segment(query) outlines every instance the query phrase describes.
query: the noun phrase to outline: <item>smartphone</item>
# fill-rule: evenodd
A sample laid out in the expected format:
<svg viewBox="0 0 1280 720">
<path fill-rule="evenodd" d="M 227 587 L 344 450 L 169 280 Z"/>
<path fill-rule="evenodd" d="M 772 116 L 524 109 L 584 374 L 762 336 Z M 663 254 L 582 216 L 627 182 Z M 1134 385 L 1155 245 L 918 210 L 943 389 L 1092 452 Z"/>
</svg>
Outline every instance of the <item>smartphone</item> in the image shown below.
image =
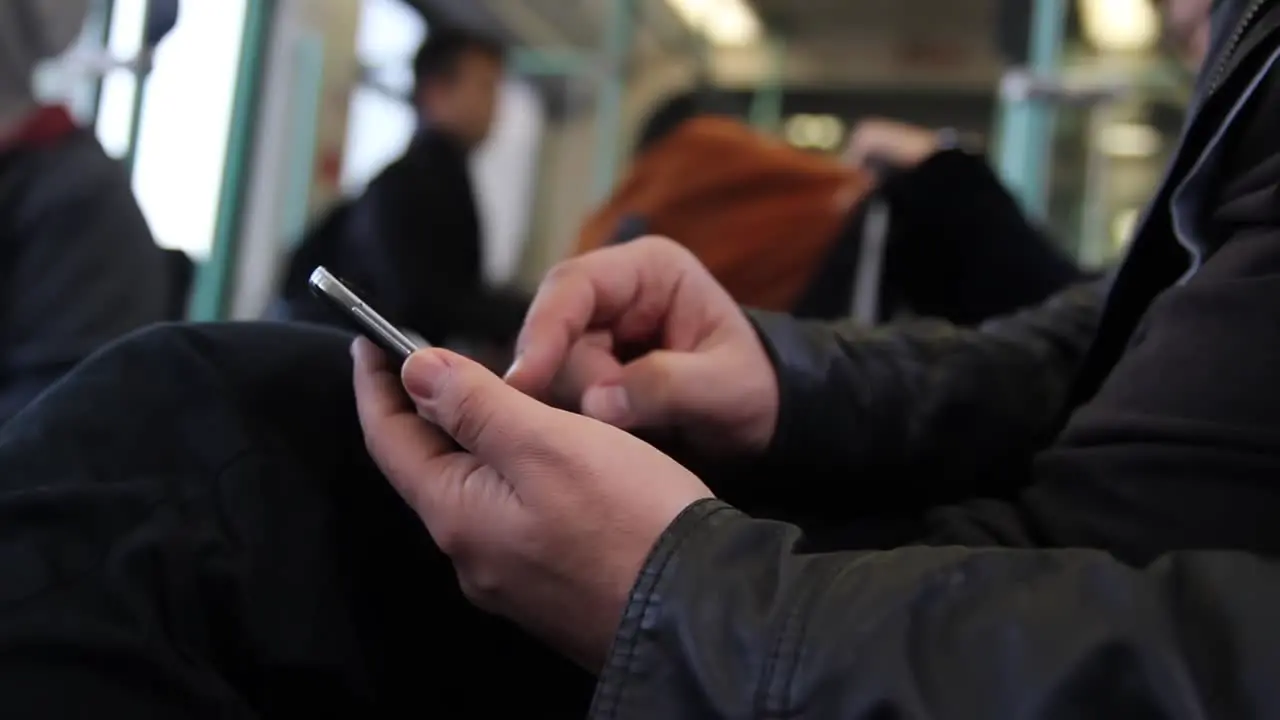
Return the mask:
<svg viewBox="0 0 1280 720">
<path fill-rule="evenodd" d="M 321 265 L 315 269 L 309 278 L 309 286 L 314 294 L 341 316 L 348 325 L 371 340 L 401 364 L 415 351 L 430 346 L 424 340 L 404 331 L 397 327 L 377 312 L 341 281 Z"/>
</svg>

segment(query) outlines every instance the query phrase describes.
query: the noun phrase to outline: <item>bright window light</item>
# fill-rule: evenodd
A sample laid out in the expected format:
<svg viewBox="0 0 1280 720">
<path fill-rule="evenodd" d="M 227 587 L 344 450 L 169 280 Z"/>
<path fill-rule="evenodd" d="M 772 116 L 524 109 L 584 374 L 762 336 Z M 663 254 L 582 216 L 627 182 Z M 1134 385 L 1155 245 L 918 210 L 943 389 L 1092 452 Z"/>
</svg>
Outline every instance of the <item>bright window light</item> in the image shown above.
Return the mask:
<svg viewBox="0 0 1280 720">
<path fill-rule="evenodd" d="M 1104 154 L 1114 158 L 1137 159 L 1149 158 L 1159 152 L 1162 142 L 1160 133 L 1154 128 L 1146 124 L 1117 122 L 1103 126 L 1098 133 L 1096 140 L 1098 147 Z"/>
<path fill-rule="evenodd" d="M 797 114 L 788 118 L 783 127 L 783 134 L 787 142 L 794 147 L 802 149 L 829 152 L 837 149 L 844 138 L 846 131 L 843 122 L 837 117 L 830 115 Z"/>
<path fill-rule="evenodd" d="M 131 70 L 117 69 L 107 73 L 102 80 L 96 124 L 96 133 L 105 150 L 114 157 L 121 157 L 127 152 L 129 139 L 132 128 L 132 110 L 136 88 L 136 78 Z M 146 5 L 142 0 L 119 0 L 113 5 L 106 49 L 109 56 L 116 60 L 135 60 L 141 49 L 145 19 Z"/>
<path fill-rule="evenodd" d="M 747 0 L 668 0 L 669 4 L 687 25 L 706 36 L 711 43 L 720 46 L 741 46 L 751 44 L 760 38 L 762 24 Z"/>
<path fill-rule="evenodd" d="M 349 195 L 359 193 L 376 174 L 403 152 L 417 128 L 417 113 L 407 101 L 395 98 L 375 89 L 357 86 L 352 91 L 340 179 L 342 191 Z"/>
<path fill-rule="evenodd" d="M 249 0 L 183 3 L 177 26 L 158 46 L 142 105 L 133 176 L 133 191 L 159 245 L 182 250 L 199 260 L 208 256 L 213 242 L 226 157 L 237 71 Z M 127 150 L 135 88 L 131 72 L 115 69 L 104 79 L 96 129 L 99 139 L 110 154 L 119 156 Z M 117 58 L 133 58 L 141 43 L 145 0 L 116 0 L 108 41 L 110 53 Z"/>
<path fill-rule="evenodd" d="M 1157 43 L 1160 30 L 1160 19 L 1157 11 L 1150 0 L 1078 0 L 1082 27 L 1085 36 L 1091 44 L 1100 50 L 1111 52 L 1135 52 L 1151 49 Z"/>
<path fill-rule="evenodd" d="M 1129 243 L 1136 229 L 1140 216 L 1140 210 L 1136 208 L 1128 208 L 1119 212 L 1114 216 L 1111 226 L 1111 252 L 1113 256 L 1122 253 Z"/>
<path fill-rule="evenodd" d="M 374 71 L 375 78 L 386 87 L 379 89 L 359 85 L 352 90 L 341 175 L 341 187 L 345 194 L 357 194 L 383 168 L 402 153 L 418 126 L 417 112 L 408 101 L 413 86 L 412 60 L 428 29 L 421 14 L 399 0 L 362 0 L 356 33 L 357 58 L 362 65 Z M 401 93 L 402 97 L 389 96 L 384 89 Z"/>
<path fill-rule="evenodd" d="M 397 0 L 363 0 L 360 7 L 356 31 L 357 57 L 365 64 L 376 66 L 384 64 L 409 64 L 426 34 L 426 25 L 422 15 L 408 4 Z"/>
</svg>

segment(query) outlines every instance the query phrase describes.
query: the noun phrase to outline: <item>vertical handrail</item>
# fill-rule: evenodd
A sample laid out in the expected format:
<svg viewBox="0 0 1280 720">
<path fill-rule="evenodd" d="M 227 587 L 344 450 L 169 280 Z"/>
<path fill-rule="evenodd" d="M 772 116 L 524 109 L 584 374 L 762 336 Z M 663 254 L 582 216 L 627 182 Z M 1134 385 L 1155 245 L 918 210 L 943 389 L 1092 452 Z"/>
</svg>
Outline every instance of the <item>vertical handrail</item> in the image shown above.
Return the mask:
<svg viewBox="0 0 1280 720">
<path fill-rule="evenodd" d="M 318 127 L 323 95 L 324 40 L 314 31 L 300 33 L 295 50 L 295 91 L 292 95 L 293 118 L 291 125 L 293 130 L 286 177 L 287 187 L 281 221 L 281 235 L 287 245 L 291 245 L 301 239 L 304 232 L 309 210 L 314 172 Z"/>
<path fill-rule="evenodd" d="M 225 317 L 244 205 L 244 193 L 256 122 L 266 40 L 278 4 L 276 0 L 247 0 L 245 22 L 233 96 L 232 113 L 212 246 L 208 260 L 199 267 L 190 313 L 191 319 L 199 321 L 219 320 Z"/>
<path fill-rule="evenodd" d="M 138 55 L 133 64 L 134 89 L 129 119 L 129 133 L 123 157 L 121 161 L 129 177 L 132 177 L 136 161 L 136 155 L 141 133 L 141 120 L 145 105 L 145 96 L 152 63 L 153 48 L 151 48 L 145 36 L 146 29 L 150 24 L 152 9 L 151 3 L 147 2 L 144 9 L 143 21 L 140 29 L 141 39 Z"/>
<path fill-rule="evenodd" d="M 594 189 L 596 200 L 603 200 L 612 191 L 621 163 L 621 140 L 626 79 L 638 13 L 638 0 L 611 0 L 602 61 L 606 67 L 598 82 Z"/>
<path fill-rule="evenodd" d="M 103 56 L 107 55 L 111 26 L 115 9 L 115 0 L 98 0 L 92 7 L 91 12 L 86 21 L 87 29 L 92 39 L 95 50 L 101 49 Z M 81 117 L 91 126 L 96 124 L 101 101 L 102 90 L 105 74 L 92 73 L 92 87 Z"/>
<path fill-rule="evenodd" d="M 1055 110 L 1052 104 L 1027 97 L 1002 97 L 1002 110 L 998 125 L 995 163 L 1003 181 L 1029 214 L 1042 219 L 1047 214 L 1049 172 L 1052 161 L 1052 146 Z M 1060 70 L 1067 7 L 1064 0 L 1032 0 L 1030 50 L 1026 71 L 1036 77 L 1052 77 Z"/>
<path fill-rule="evenodd" d="M 760 131 L 769 134 L 776 134 L 781 127 L 785 94 L 785 81 L 787 46 L 784 40 L 777 38 L 772 38 L 765 42 L 770 59 L 770 63 L 767 77 L 753 95 L 749 112 L 750 123 Z"/>
</svg>

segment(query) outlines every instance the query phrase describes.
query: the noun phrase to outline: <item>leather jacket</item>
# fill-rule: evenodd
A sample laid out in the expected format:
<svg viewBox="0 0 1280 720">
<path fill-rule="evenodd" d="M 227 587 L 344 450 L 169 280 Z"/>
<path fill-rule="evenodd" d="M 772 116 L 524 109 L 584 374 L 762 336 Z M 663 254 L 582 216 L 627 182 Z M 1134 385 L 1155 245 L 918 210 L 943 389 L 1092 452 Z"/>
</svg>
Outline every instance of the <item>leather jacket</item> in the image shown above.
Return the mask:
<svg viewBox="0 0 1280 720">
<path fill-rule="evenodd" d="M 590 717 L 601 719 L 963 717 L 1280 717 L 1280 695 L 1271 688 L 1280 640 L 1274 609 L 1280 598 L 1280 566 L 1249 554 L 1184 550 L 1155 559 L 1088 549 L 979 549 L 965 539 L 947 547 L 910 547 L 887 551 L 818 552 L 795 525 L 750 517 L 719 500 L 707 500 L 689 507 L 658 540 L 633 589 L 598 686 Z M 771 459 L 854 469 L 869 463 L 915 464 L 922 457 L 977 467 L 991 455 L 1033 453 L 1059 432 L 1068 410 L 1098 394 L 1110 367 L 1143 333 L 1138 323 L 1167 279 L 1128 266 L 1169 255 L 1142 234 L 1169 234 L 1167 212 L 1194 158 L 1229 127 L 1235 114 L 1203 99 L 1234 76 L 1264 73 L 1256 63 L 1233 60 L 1232 52 L 1275 44 L 1277 3 L 1269 0 L 1220 0 L 1214 7 L 1214 48 L 1176 160 L 1117 281 L 1070 289 L 1040 308 L 967 330 L 927 321 L 878 330 L 804 323 L 765 314 L 754 318 L 779 372 L 781 412 Z M 1012 541 L 988 537 L 983 544 L 1029 547 L 1099 547 L 1086 540 L 1066 545 L 1028 533 Z"/>
<path fill-rule="evenodd" d="M 784 315 L 757 313 L 751 315 L 777 370 L 781 397 L 778 429 L 768 456 L 778 466 L 804 467 L 816 472 L 838 468 L 853 471 L 873 465 L 904 467 L 926 465 L 977 466 L 996 456 L 1030 455 L 1052 437 L 1056 417 L 1066 400 L 1071 380 L 1094 335 L 1106 295 L 1107 279 L 1070 287 L 1039 306 L 971 328 L 958 327 L 937 319 L 916 319 L 876 328 L 852 323 L 798 322 Z"/>
</svg>

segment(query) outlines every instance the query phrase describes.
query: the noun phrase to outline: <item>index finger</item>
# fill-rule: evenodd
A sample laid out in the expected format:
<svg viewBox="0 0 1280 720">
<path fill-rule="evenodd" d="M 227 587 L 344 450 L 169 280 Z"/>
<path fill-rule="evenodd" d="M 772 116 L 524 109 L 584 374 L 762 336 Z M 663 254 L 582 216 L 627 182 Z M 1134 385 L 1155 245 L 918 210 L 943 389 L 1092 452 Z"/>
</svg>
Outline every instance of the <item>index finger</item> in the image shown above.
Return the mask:
<svg viewBox="0 0 1280 720">
<path fill-rule="evenodd" d="M 577 341 L 589 330 L 606 328 L 615 330 L 633 317 L 649 327 L 632 329 L 642 332 L 655 330 L 665 319 L 666 304 L 679 278 L 679 267 L 672 264 L 674 243 L 663 238 L 643 238 L 620 246 L 602 249 L 562 263 L 552 270 L 540 286 L 528 313 L 516 344 L 516 361 L 507 377 L 509 383 L 528 394 L 539 395 L 547 391 Z"/>
</svg>

